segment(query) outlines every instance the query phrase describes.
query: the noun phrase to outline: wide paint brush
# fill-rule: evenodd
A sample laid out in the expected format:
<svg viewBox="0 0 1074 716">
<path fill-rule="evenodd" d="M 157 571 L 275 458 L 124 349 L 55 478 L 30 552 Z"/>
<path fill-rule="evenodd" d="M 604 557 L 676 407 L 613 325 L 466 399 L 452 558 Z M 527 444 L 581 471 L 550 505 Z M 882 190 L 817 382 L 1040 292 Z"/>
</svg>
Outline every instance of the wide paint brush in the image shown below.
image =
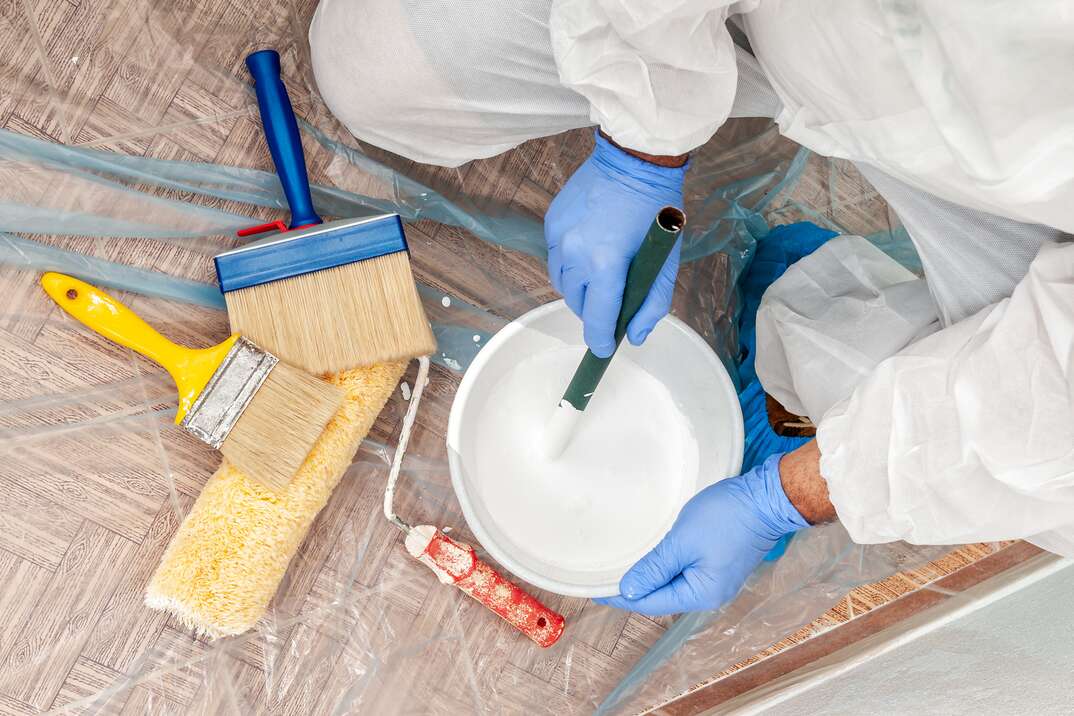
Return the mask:
<svg viewBox="0 0 1074 716">
<path fill-rule="evenodd" d="M 628 269 L 621 308 L 618 316 L 614 334 L 615 344 L 612 354 L 605 358 L 598 357 L 588 348 L 545 430 L 543 447 L 547 459 L 556 459 L 563 453 L 575 433 L 579 419 L 585 410 L 625 335 L 629 323 L 640 308 L 673 248 L 686 220 L 685 215 L 680 209 L 668 206 L 661 209 L 651 225 Z"/>
<path fill-rule="evenodd" d="M 238 232 L 242 237 L 272 231 L 263 239 L 217 256 L 215 262 L 232 329 L 269 349 L 286 361 L 315 374 L 332 373 L 363 366 L 432 354 L 436 343 L 416 289 L 401 221 L 398 214 L 323 222 L 313 206 L 297 122 L 280 75 L 280 57 L 274 50 L 263 50 L 249 55 L 245 62 L 255 80 L 255 88 L 266 139 L 292 215 L 289 226 L 280 221 Z"/>
<path fill-rule="evenodd" d="M 286 486 L 305 460 L 327 424 L 344 400 L 341 389 L 284 363 L 242 336 L 234 335 L 218 345 L 200 350 L 173 344 L 120 302 L 93 286 L 72 277 L 49 272 L 40 279 L 45 292 L 69 315 L 106 338 L 140 353 L 165 368 L 175 381 L 180 396 L 175 423 L 222 453 L 235 466 L 276 491 Z"/>
</svg>

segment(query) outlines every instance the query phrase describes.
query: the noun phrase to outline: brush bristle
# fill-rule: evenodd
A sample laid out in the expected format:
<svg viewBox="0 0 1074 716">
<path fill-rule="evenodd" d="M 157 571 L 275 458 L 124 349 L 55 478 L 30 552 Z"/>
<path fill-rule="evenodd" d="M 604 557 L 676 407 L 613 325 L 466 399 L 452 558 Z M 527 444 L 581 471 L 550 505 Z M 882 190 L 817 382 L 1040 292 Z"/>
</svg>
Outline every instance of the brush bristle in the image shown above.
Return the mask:
<svg viewBox="0 0 1074 716">
<path fill-rule="evenodd" d="M 344 393 L 340 388 L 281 361 L 274 367 L 243 412 L 220 448 L 221 453 L 243 472 L 275 490 L 284 488 L 300 468 L 328 423 L 344 401 Z"/>
<path fill-rule="evenodd" d="M 332 373 L 382 362 L 404 360 L 432 353 L 436 344 L 415 286 L 407 252 L 396 252 L 382 256 L 229 292 L 225 296 L 232 330 L 243 335 L 289 363 L 315 374 Z"/>
</svg>

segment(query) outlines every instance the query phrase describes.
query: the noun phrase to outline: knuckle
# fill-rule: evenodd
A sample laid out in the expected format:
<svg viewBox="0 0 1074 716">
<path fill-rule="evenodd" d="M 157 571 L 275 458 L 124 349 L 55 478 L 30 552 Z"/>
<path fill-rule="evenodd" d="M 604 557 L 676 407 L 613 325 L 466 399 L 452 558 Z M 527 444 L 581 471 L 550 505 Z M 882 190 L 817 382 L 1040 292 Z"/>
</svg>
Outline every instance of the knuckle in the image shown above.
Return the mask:
<svg viewBox="0 0 1074 716">
<path fill-rule="evenodd" d="M 559 245 L 565 260 L 572 262 L 580 262 L 586 254 L 586 247 L 584 243 L 576 232 L 567 232 L 563 236 Z"/>
<path fill-rule="evenodd" d="M 623 258 L 622 253 L 613 247 L 603 244 L 597 244 L 590 249 L 590 256 L 594 267 L 604 270 L 611 269 L 616 267 L 623 263 Z"/>
</svg>

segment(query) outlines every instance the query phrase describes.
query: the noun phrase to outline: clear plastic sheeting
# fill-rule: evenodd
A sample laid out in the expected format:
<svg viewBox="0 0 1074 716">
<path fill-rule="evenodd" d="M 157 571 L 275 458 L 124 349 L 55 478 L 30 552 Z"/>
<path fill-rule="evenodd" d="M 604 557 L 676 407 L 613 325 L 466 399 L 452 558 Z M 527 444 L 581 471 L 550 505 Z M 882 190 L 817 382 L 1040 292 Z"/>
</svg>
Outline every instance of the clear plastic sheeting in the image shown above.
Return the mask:
<svg viewBox="0 0 1074 716">
<path fill-rule="evenodd" d="M 327 216 L 351 216 L 397 211 L 406 219 L 415 272 L 440 345 L 397 492 L 396 508 L 407 521 L 450 528 L 453 539 L 471 540 L 449 481 L 444 431 L 459 376 L 489 336 L 519 314 L 555 298 L 544 277 L 541 217 L 553 194 L 585 156 L 592 138 L 585 129 L 526 144 L 502 155 L 450 170 L 421 166 L 355 142 L 327 112 L 312 84 L 305 36 L 313 3 L 113 1 L 0 4 L 0 263 L 5 306 L 0 321 L 0 692 L 5 707 L 29 713 L 64 708 L 85 713 L 570 713 L 639 711 L 680 694 L 816 618 L 852 585 L 882 577 L 935 553 L 902 545 L 859 548 L 838 524 L 804 533 L 720 614 L 656 620 L 546 593 L 538 596 L 567 616 L 565 637 L 550 650 L 539 649 L 406 555 L 398 531 L 379 514 L 382 492 L 410 385 L 397 391 L 293 561 L 270 609 L 252 633 L 217 641 L 195 638 L 174 620 L 143 605 L 144 588 L 167 544 L 220 457 L 172 425 L 176 399 L 169 379 L 154 366 L 84 330 L 57 311 L 37 286 L 38 271 L 60 269 L 107 287 L 177 342 L 203 346 L 220 341 L 229 329 L 212 281 L 211 255 L 238 244 L 233 229 L 281 217 L 282 198 L 273 176 L 241 60 L 250 50 L 272 45 L 282 53 L 285 77 L 302 123 L 316 205 Z M 735 119 L 695 158 L 687 184 L 688 229 L 675 312 L 711 343 L 730 367 L 737 357 L 735 282 L 766 226 L 806 218 L 844 233 L 860 234 L 913 267 L 902 232 L 877 195 L 849 164 L 827 162 L 781 139 L 769 120 Z"/>
</svg>

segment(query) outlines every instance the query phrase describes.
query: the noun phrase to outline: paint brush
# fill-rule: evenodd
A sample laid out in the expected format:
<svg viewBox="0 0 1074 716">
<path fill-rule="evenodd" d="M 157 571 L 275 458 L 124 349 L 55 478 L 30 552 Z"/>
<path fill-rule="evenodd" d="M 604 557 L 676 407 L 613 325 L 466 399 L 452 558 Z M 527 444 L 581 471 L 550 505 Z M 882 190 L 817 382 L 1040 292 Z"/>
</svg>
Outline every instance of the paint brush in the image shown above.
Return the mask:
<svg viewBox="0 0 1074 716">
<path fill-rule="evenodd" d="M 236 334 L 216 346 L 196 350 L 172 343 L 120 302 L 93 286 L 72 277 L 50 272 L 43 275 L 40 283 L 47 294 L 69 315 L 104 337 L 133 350 L 163 366 L 174 379 L 180 398 L 175 422 L 202 441 L 219 450 L 233 465 L 277 491 L 290 483 L 344 398 L 341 389 L 284 363 L 249 340 Z"/>
<path fill-rule="evenodd" d="M 578 422 L 590 401 L 626 333 L 627 326 L 640 308 L 673 248 L 686 220 L 684 212 L 669 205 L 658 212 L 628 270 L 621 307 L 614 332 L 615 346 L 611 355 L 600 359 L 588 348 L 545 429 L 543 447 L 546 459 L 556 459 L 563 453 L 576 431 Z"/>
<path fill-rule="evenodd" d="M 289 226 L 280 221 L 240 231 L 240 237 L 271 231 L 264 239 L 217 256 L 215 262 L 221 290 L 224 294 L 232 330 L 264 346 L 295 366 L 316 374 L 333 373 L 356 367 L 432 354 L 436 343 L 416 289 L 402 224 L 398 214 L 323 222 L 313 206 L 297 122 L 280 75 L 280 57 L 274 50 L 262 50 L 245 58 L 254 80 L 259 109 L 269 148 L 292 214 Z"/>
</svg>

